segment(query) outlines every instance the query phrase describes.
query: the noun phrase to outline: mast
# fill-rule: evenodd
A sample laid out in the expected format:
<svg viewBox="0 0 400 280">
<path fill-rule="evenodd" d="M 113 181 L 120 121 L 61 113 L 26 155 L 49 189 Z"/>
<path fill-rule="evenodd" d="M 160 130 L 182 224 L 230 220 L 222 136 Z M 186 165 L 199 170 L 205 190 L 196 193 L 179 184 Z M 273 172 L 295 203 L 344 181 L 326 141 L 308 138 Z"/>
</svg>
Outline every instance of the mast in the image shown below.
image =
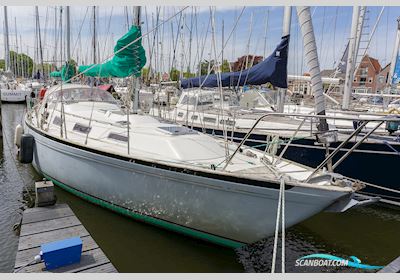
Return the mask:
<svg viewBox="0 0 400 280">
<path fill-rule="evenodd" d="M 124 6 L 124 12 L 126 19 L 126 23 L 127 33 L 129 30 L 129 20 L 128 7 L 126 6 Z"/>
<path fill-rule="evenodd" d="M 4 6 L 4 35 L 5 53 L 5 71 L 9 71 L 10 69 L 10 62 L 9 43 L 9 36 L 8 25 L 7 6 Z"/>
<path fill-rule="evenodd" d="M 222 42 L 221 51 L 221 70 L 220 68 L 221 73 L 223 72 L 224 58 L 224 21 L 222 18 L 222 27 L 221 27 L 222 29 L 221 34 L 222 32 L 222 37 L 221 44 Z M 191 46 L 189 49 L 190 50 Z"/>
<path fill-rule="evenodd" d="M 398 17 L 397 22 L 397 27 L 396 38 L 392 56 L 390 70 L 388 80 L 387 82 L 389 86 L 391 86 L 393 81 L 392 82 L 395 69 L 396 63 L 398 56 L 400 44 L 400 17 Z"/>
<path fill-rule="evenodd" d="M 95 64 L 97 63 L 96 54 L 96 6 L 93 6 L 93 64 Z"/>
<path fill-rule="evenodd" d="M 38 43 L 39 49 L 40 61 L 42 69 L 42 74 L 43 78 L 45 77 L 44 72 L 43 56 L 43 52 L 41 40 L 40 23 L 39 19 L 39 15 L 38 6 L 35 6 L 36 16 L 36 25 L 38 37 Z"/>
<path fill-rule="evenodd" d="M 139 107 L 139 78 L 138 78 L 134 75 L 132 75 L 132 88 L 134 92 L 134 96 L 133 111 L 136 112 L 138 111 Z M 141 7 L 139 6 L 135 6 L 133 12 L 133 25 L 140 27 L 140 23 Z"/>
<path fill-rule="evenodd" d="M 268 28 L 269 18 L 269 7 L 267 10 L 265 22 L 264 39 L 263 56 L 264 60 L 266 57 L 266 53 L 267 37 Z"/>
<path fill-rule="evenodd" d="M 357 63 L 357 59 L 359 50 L 360 43 L 364 27 L 364 22 L 366 11 L 366 6 L 361 6 L 360 9 L 359 15 L 357 28 L 357 32 L 354 55 L 354 59 L 355 63 L 354 68 L 354 73 L 357 69 L 355 67 Z M 362 57 L 361 58 L 362 60 Z"/>
<path fill-rule="evenodd" d="M 63 6 L 60 6 L 60 10 L 59 27 L 59 31 L 60 45 L 59 43 L 60 49 L 60 60 L 63 61 L 64 57 L 63 48 L 64 43 L 63 38 Z M 62 62 L 61 63 L 61 68 L 62 66 Z"/>
<path fill-rule="evenodd" d="M 19 38 L 19 42 L 21 45 L 21 72 L 22 77 L 25 78 L 25 57 L 23 53 L 23 50 L 22 39 L 21 35 L 19 35 L 20 39 Z"/>
<path fill-rule="evenodd" d="M 55 6 L 54 9 L 54 45 L 53 62 L 55 67 L 57 66 L 57 62 L 56 64 L 57 58 L 57 44 L 58 40 L 57 35 L 57 6 Z"/>
<path fill-rule="evenodd" d="M 325 115 L 325 101 L 323 93 L 323 89 L 321 75 L 316 44 L 313 28 L 311 16 L 309 7 L 299 6 L 295 9 L 297 9 L 298 20 L 300 25 L 303 38 L 303 42 L 305 58 L 310 74 L 311 78 L 311 84 L 315 102 L 315 113 L 318 115 Z M 328 130 L 328 125 L 325 119 L 320 119 L 318 129 L 321 132 Z"/>
<path fill-rule="evenodd" d="M 283 27 L 282 33 L 282 37 L 286 36 L 290 34 L 291 18 L 291 13 L 292 11 L 291 6 L 285 6 L 284 8 Z M 286 92 L 288 90 L 281 88 L 278 89 L 277 100 L 277 112 L 283 113 L 284 109 L 284 104 Z"/>
<path fill-rule="evenodd" d="M 17 24 L 16 17 L 14 17 L 15 23 L 15 42 L 16 46 L 15 63 L 16 67 L 15 68 L 15 77 L 18 77 L 20 70 L 19 72 L 20 65 L 18 57 L 19 52 L 18 43 L 18 39 Z"/>
<path fill-rule="evenodd" d="M 342 104 L 342 109 L 347 110 L 349 107 L 352 88 L 352 84 L 354 75 L 355 53 L 356 49 L 355 48 L 357 44 L 356 39 L 357 41 L 357 29 L 359 20 L 360 8 L 359 6 L 353 6 L 352 27 L 349 42 L 348 57 L 347 62 L 345 82 L 343 97 Z"/>
<path fill-rule="evenodd" d="M 71 58 L 70 45 L 70 8 L 68 5 L 66 8 L 66 41 L 67 51 L 66 49 L 67 61 L 69 62 Z"/>
</svg>

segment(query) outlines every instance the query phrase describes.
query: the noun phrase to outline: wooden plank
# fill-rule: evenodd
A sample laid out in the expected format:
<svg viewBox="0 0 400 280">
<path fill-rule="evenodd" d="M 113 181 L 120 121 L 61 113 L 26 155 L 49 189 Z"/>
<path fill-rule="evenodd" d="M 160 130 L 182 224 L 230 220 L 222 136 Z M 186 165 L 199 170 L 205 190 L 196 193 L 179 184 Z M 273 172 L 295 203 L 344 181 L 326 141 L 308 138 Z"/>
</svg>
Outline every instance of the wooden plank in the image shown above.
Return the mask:
<svg viewBox="0 0 400 280">
<path fill-rule="evenodd" d="M 14 264 L 14 269 L 16 269 L 28 263 L 33 260 L 34 256 L 36 256 L 40 251 L 40 247 L 35 247 L 26 250 L 18 251 L 16 257 L 15 266 Z M 81 238 L 83 244 L 82 248 L 82 252 L 83 252 L 99 248 L 99 247 L 96 242 L 95 242 L 91 236 L 86 236 Z"/>
<path fill-rule="evenodd" d="M 25 250 L 30 248 L 37 247 L 44 243 L 60 240 L 71 237 L 77 236 L 81 237 L 88 236 L 89 234 L 86 229 L 81 225 L 76 226 L 45 232 L 38 234 L 29 235 L 20 237 L 19 241 L 18 250 Z"/>
<path fill-rule="evenodd" d="M 51 231 L 64 228 L 76 226 L 81 224 L 77 217 L 75 216 L 70 216 L 66 217 L 50 220 L 22 225 L 21 230 L 20 237 L 36 234 L 44 232 Z"/>
<path fill-rule="evenodd" d="M 26 209 L 24 212 L 19 241 L 18 250 L 14 267 L 14 271 L 22 268 L 19 272 L 77 272 L 100 273 L 111 272 L 116 273 L 117 271 L 110 261 L 75 215 L 68 205 L 64 204 L 60 204 L 52 206 Z M 45 266 L 43 262 L 26 266 L 40 251 L 40 245 L 49 242 L 65 239 L 73 236 L 77 236 L 81 237 L 83 243 L 82 254 L 80 263 L 74 264 L 49 271 L 45 271 Z"/>
<path fill-rule="evenodd" d="M 58 268 L 50 271 L 45 270 L 45 265 L 43 262 L 36 264 L 30 265 L 24 268 L 19 271 L 21 273 L 36 273 L 43 272 L 60 273 L 64 272 L 73 273 L 80 272 L 87 269 L 93 268 L 100 265 L 106 264 L 110 262 L 100 248 L 92 250 L 82 253 L 82 254 L 80 263 L 73 264 L 63 267 Z"/>
<path fill-rule="evenodd" d="M 108 263 L 96 267 L 90 268 L 79 272 L 84 273 L 118 273 L 118 272 L 114 266 L 110 263 Z"/>
<path fill-rule="evenodd" d="M 378 272 L 379 273 L 399 273 L 400 271 L 400 257 L 398 257 Z"/>
<path fill-rule="evenodd" d="M 35 213 L 39 213 L 50 212 L 56 209 L 61 209 L 66 208 L 70 209 L 70 207 L 66 204 L 55 204 L 55 205 L 43 207 L 40 207 L 28 208 L 25 210 L 24 211 L 24 215 L 27 214 Z"/>
<path fill-rule="evenodd" d="M 74 214 L 72 210 L 68 207 L 60 207 L 62 208 L 57 208 L 51 211 L 47 211 L 37 212 L 26 213 L 24 212 L 22 223 L 23 226 L 25 224 L 39 222 L 54 219 L 61 218 L 70 216 L 74 216 Z"/>
</svg>

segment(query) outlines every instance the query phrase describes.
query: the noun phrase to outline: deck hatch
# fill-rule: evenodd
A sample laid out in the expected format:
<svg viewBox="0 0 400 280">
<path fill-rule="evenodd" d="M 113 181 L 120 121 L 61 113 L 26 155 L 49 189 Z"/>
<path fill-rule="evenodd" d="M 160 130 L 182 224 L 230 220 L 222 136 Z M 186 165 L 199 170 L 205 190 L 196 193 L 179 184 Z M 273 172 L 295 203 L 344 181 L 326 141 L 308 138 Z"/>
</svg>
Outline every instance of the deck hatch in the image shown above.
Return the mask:
<svg viewBox="0 0 400 280">
<path fill-rule="evenodd" d="M 164 132 L 169 133 L 167 134 L 178 135 L 193 134 L 197 134 L 197 132 L 191 129 L 185 127 L 179 126 L 168 126 L 164 127 L 157 127 Z"/>
<path fill-rule="evenodd" d="M 216 122 L 216 118 L 204 117 L 203 116 L 203 121 L 206 122 L 211 123 L 215 123 Z"/>
<path fill-rule="evenodd" d="M 87 126 L 82 124 L 76 123 L 73 128 L 74 131 L 86 134 L 90 133 L 91 129 L 91 127 Z"/>
<path fill-rule="evenodd" d="M 109 132 L 108 138 L 111 139 L 123 142 L 128 142 L 128 137 L 120 134 L 111 132 L 110 134 Z"/>
</svg>

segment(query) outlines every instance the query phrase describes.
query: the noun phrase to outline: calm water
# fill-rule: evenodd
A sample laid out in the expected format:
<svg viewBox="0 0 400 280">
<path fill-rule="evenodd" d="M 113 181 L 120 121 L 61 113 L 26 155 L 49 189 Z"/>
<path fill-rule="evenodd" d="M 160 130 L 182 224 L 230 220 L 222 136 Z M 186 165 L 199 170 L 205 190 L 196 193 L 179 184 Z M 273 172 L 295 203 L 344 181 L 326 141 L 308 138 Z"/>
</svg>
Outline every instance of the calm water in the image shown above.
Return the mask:
<svg viewBox="0 0 400 280">
<path fill-rule="evenodd" d="M 273 239 L 269 238 L 235 251 L 192 239 L 129 219 L 88 203 L 57 188 L 58 201 L 68 203 L 102 249 L 120 272 L 270 272 Z M 323 271 L 340 272 L 353 272 L 358 271 L 348 268 L 299 268 L 294 266 L 295 260 L 303 255 L 315 253 L 328 253 L 347 258 L 353 255 L 358 257 L 364 263 L 374 265 L 384 265 L 400 255 L 400 209 L 375 205 L 348 211 L 341 214 L 321 213 L 294 227 L 287 231 L 286 246 L 286 271 L 295 272 L 319 272 Z M 20 220 L 24 186 L 31 188 L 34 181 L 41 178 L 30 165 L 24 165 L 14 162 L 15 152 L 13 146 L 14 125 L 20 123 L 24 109 L 23 105 L 2 104 L 4 138 L 0 152 L 0 272 L 12 272 L 18 241 L 17 237 L 12 230 L 13 225 Z"/>
</svg>

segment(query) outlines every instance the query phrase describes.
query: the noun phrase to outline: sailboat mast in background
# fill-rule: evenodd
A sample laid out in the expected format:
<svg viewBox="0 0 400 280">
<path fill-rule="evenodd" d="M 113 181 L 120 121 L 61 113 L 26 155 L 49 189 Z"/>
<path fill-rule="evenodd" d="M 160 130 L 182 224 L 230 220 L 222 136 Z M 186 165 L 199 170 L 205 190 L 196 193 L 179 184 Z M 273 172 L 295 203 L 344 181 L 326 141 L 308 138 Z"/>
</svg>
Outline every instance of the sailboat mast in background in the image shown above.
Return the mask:
<svg viewBox="0 0 400 280">
<path fill-rule="evenodd" d="M 8 21 L 7 8 L 8 7 L 4 6 L 4 35 L 5 53 L 5 71 L 9 71 L 10 69 L 10 61 L 9 44 L 9 38 Z"/>
<path fill-rule="evenodd" d="M 291 19 L 291 15 L 292 11 L 291 6 L 285 6 L 284 10 L 283 29 L 282 33 L 282 37 L 288 36 L 290 33 Z M 277 112 L 278 112 L 282 113 L 284 110 L 284 106 L 286 93 L 287 89 L 283 88 L 279 88 L 277 96 Z"/>
<path fill-rule="evenodd" d="M 349 45 L 347 63 L 344 90 L 342 104 L 342 109 L 346 110 L 349 109 L 351 95 L 353 78 L 354 76 L 355 58 L 355 54 L 357 42 L 357 29 L 359 21 L 360 7 L 358 6 L 353 6 L 352 24 L 351 33 L 349 41 Z"/>
</svg>

